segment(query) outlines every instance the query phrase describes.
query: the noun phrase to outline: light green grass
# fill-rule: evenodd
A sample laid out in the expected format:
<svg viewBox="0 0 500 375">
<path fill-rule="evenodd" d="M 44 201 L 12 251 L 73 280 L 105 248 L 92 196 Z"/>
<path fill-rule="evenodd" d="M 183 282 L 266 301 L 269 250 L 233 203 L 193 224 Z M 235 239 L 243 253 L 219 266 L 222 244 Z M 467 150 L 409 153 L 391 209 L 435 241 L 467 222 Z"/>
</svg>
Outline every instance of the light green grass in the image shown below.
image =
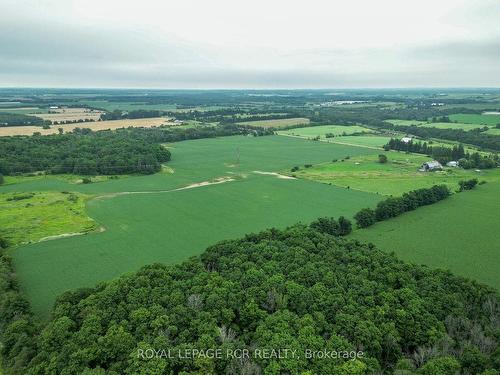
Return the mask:
<svg viewBox="0 0 500 375">
<path fill-rule="evenodd" d="M 449 116 L 450 120 L 455 121 L 462 123 L 491 126 L 495 126 L 496 124 L 500 124 L 500 115 L 494 115 L 472 114 L 455 114 Z"/>
<path fill-rule="evenodd" d="M 84 209 L 86 196 L 79 194 L 65 194 L 58 192 L 38 192 L 34 193 L 6 193 L 0 194 L 0 235 L 6 239 L 10 245 L 15 246 L 22 243 L 38 241 L 43 238 L 68 233 L 87 232 L 96 228 L 96 223 L 87 216 Z"/>
<path fill-rule="evenodd" d="M 382 149 L 383 146 L 388 143 L 391 137 L 383 136 L 377 136 L 342 136 L 329 139 L 326 141 L 330 142 L 349 145 L 365 147 L 378 148 Z"/>
<path fill-rule="evenodd" d="M 500 225 L 500 217 L 497 212 L 500 207 L 500 182 L 478 186 L 476 190 L 460 193 L 434 205 L 423 207 L 390 220 L 378 223 L 369 228 L 355 231 L 350 237 L 366 242 L 372 242 L 382 249 L 390 252 L 394 251 L 403 260 L 451 270 L 457 274 L 478 280 L 500 289 L 500 249 L 498 245 L 498 229 Z"/>
<path fill-rule="evenodd" d="M 315 164 L 347 155 L 362 155 L 372 151 L 367 149 L 279 136 L 257 137 L 238 136 L 180 142 L 170 145 L 172 156 L 168 173 L 106 181 L 87 185 L 77 185 L 55 178 L 38 179 L 0 187 L 0 191 L 25 190 L 76 190 L 108 197 L 87 201 L 88 214 L 107 230 L 102 232 L 37 243 L 12 250 L 15 267 L 23 290 L 27 295 L 36 313 L 45 317 L 57 294 L 70 289 L 92 285 L 154 262 L 176 263 L 201 252 L 208 246 L 221 239 L 239 237 L 246 233 L 274 226 L 283 227 L 301 220 L 308 222 L 319 216 L 351 216 L 362 207 L 375 205 L 380 196 L 302 180 L 281 179 L 274 176 L 257 174 L 253 171 L 279 171 L 297 164 Z M 174 189 L 224 176 L 236 180 L 220 184 L 167 192 Z M 130 194 L 126 192 L 143 192 L 139 194 Z"/>
<path fill-rule="evenodd" d="M 239 122 L 239 124 L 244 125 L 257 127 L 268 128 L 272 128 L 276 127 L 277 128 L 304 124 L 305 125 L 309 124 L 310 120 L 306 118 L 288 118 L 286 119 L 263 120 L 253 121 L 247 121 Z"/>
<path fill-rule="evenodd" d="M 385 120 L 388 122 L 395 125 L 406 126 L 416 125 L 419 126 L 428 122 L 424 121 L 412 120 L 394 119 L 391 119 L 389 120 Z"/>
<path fill-rule="evenodd" d="M 445 184 L 455 191 L 460 180 L 474 178 L 489 181 L 500 181 L 500 169 L 486 170 L 478 173 L 473 170 L 464 170 L 460 168 L 446 168 L 441 172 L 419 172 L 418 170 L 424 162 L 429 161 L 429 157 L 422 155 L 400 153 L 395 151 L 383 153 L 388 157 L 388 161 L 385 165 L 378 162 L 378 154 L 358 156 L 343 161 L 331 162 L 317 165 L 307 169 L 303 168 L 293 174 L 298 177 L 363 191 L 386 195 L 401 195 L 405 192 L 419 188 L 428 187 L 437 184 Z"/>
<path fill-rule="evenodd" d="M 500 128 L 491 128 L 485 132 L 488 134 L 495 135 L 496 135 L 500 136 Z"/>
<path fill-rule="evenodd" d="M 312 138 L 316 137 L 325 138 L 326 134 L 332 134 L 336 136 L 365 132 L 369 133 L 373 132 L 373 130 L 360 126 L 355 125 L 351 126 L 335 125 L 325 125 L 321 126 L 316 126 L 300 128 L 289 129 L 289 130 L 278 131 L 278 134 L 286 135 L 290 135 L 308 138 Z"/>
</svg>

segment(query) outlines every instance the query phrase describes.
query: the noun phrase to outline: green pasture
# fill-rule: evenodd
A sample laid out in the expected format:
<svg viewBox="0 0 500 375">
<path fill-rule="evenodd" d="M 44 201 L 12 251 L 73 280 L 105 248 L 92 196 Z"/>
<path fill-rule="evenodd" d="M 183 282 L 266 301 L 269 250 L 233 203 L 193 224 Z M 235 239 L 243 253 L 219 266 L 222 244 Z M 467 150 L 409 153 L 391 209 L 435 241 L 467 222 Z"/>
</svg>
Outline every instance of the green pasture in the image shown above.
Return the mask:
<svg viewBox="0 0 500 375">
<path fill-rule="evenodd" d="M 455 114 L 453 115 L 449 115 L 450 120 L 455 121 L 462 123 L 491 126 L 495 126 L 496 124 L 500 124 L 500 115 L 475 114 Z"/>
<path fill-rule="evenodd" d="M 371 227 L 353 232 L 351 237 L 358 240 L 373 243 L 382 249 L 390 252 L 394 251 L 398 256 L 407 261 L 450 270 L 456 274 L 475 279 L 500 289 L 500 251 L 498 239 L 498 229 L 500 225 L 500 217 L 498 213 L 500 206 L 500 182 L 494 182 L 479 186 L 474 190 L 456 194 L 449 198 L 433 205 L 422 207 L 393 219 L 378 223 Z"/>
<path fill-rule="evenodd" d="M 356 133 L 366 132 L 369 133 L 374 131 L 372 130 L 361 126 L 355 125 L 351 126 L 335 125 L 323 125 L 321 126 L 316 126 L 300 128 L 278 131 L 278 134 L 285 135 L 297 136 L 307 138 L 313 138 L 317 137 L 324 138 L 328 134 L 332 134 L 336 136 L 346 135 L 350 135 Z"/>
<path fill-rule="evenodd" d="M 357 190 L 386 195 L 401 195 L 405 192 L 419 188 L 428 187 L 437 184 L 445 184 L 455 191 L 460 180 L 474 178 L 487 181 L 500 181 L 500 169 L 485 170 L 480 172 L 458 168 L 447 168 L 443 171 L 433 172 L 419 172 L 418 170 L 423 163 L 430 160 L 428 156 L 391 151 L 383 153 L 388 157 L 388 162 L 384 164 L 378 163 L 378 153 L 352 157 L 347 159 L 324 163 L 308 168 L 303 168 L 293 173 L 297 177 Z"/>
<path fill-rule="evenodd" d="M 79 191 L 99 197 L 87 201 L 87 213 L 105 231 L 41 242 L 15 248 L 11 252 L 21 286 L 32 304 L 34 311 L 41 316 L 46 316 L 56 296 L 67 290 L 92 285 L 136 269 L 145 264 L 156 262 L 175 263 L 199 253 L 211 244 L 221 239 L 239 237 L 246 233 L 274 226 L 283 227 L 299 221 L 308 222 L 319 216 L 351 216 L 362 207 L 375 205 L 380 196 L 298 179 L 285 179 L 258 172 L 278 172 L 296 165 L 313 164 L 347 156 L 363 155 L 373 151 L 368 149 L 280 136 L 256 137 L 237 136 L 180 142 L 170 145 L 173 157 L 162 173 L 147 176 L 125 177 L 116 180 L 108 179 L 90 184 L 76 184 L 74 178 L 33 177 L 0 187 L 0 193 L 11 194 L 26 191 Z M 221 177 L 233 179 L 225 183 L 174 190 L 196 183 L 212 182 Z"/>
</svg>

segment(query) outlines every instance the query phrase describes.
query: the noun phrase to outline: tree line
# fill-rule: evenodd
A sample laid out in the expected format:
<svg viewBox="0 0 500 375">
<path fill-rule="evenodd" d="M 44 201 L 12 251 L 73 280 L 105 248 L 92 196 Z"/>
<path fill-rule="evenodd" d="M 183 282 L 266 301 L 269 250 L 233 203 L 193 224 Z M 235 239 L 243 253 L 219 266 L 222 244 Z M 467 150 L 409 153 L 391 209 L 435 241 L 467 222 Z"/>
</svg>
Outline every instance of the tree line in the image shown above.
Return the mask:
<svg viewBox="0 0 500 375">
<path fill-rule="evenodd" d="M 358 228 L 365 228 L 377 223 L 375 222 L 386 220 L 390 218 L 398 216 L 406 212 L 414 210 L 420 206 L 429 205 L 445 199 L 450 195 L 450 191 L 446 185 L 435 185 L 430 188 L 424 188 L 415 190 L 405 193 L 400 197 L 391 197 L 379 202 L 375 209 L 367 208 L 362 209 L 354 215 Z"/>
<path fill-rule="evenodd" d="M 19 293 L 10 261 L 4 252 L 0 264 L 0 337 L 5 374 L 188 374 L 250 374 L 271 373 L 360 375 L 376 373 L 430 375 L 463 373 L 489 375 L 500 369 L 500 352 L 498 345 L 499 295 L 490 288 L 444 271 L 407 263 L 368 244 L 330 235 L 311 227 L 296 225 L 284 230 L 271 229 L 235 240 L 222 241 L 210 247 L 201 255 L 177 265 L 154 264 L 97 286 L 64 293 L 57 299 L 49 322 L 35 322 L 29 311 L 27 303 Z M 301 356 L 282 358 L 199 358 L 142 358 L 137 354 L 153 348 L 170 349 L 174 353 L 190 348 L 230 350 L 263 348 L 296 350 Z M 358 358 L 305 358 L 305 349 L 320 351 L 324 348 L 350 353 L 362 351 Z"/>
</svg>

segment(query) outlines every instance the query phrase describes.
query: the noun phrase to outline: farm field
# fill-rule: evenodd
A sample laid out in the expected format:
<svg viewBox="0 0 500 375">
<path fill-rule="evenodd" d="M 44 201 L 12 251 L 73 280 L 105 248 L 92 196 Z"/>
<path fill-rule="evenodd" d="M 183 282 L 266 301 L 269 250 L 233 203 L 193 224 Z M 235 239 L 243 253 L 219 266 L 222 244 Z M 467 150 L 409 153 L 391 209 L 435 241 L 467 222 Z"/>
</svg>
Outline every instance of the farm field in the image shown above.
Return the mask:
<svg viewBox="0 0 500 375">
<path fill-rule="evenodd" d="M 39 126 L 20 126 L 0 127 L 0 136 L 31 135 L 36 132 L 38 132 L 42 135 L 57 134 L 59 128 L 63 128 L 65 133 L 73 131 L 76 128 L 88 128 L 94 131 L 112 129 L 117 129 L 127 127 L 151 127 L 163 125 L 175 125 L 166 118 L 162 117 L 155 118 L 128 119 L 118 120 L 101 121 L 89 122 L 84 122 L 72 124 L 51 125 L 50 129 L 44 129 Z"/>
<path fill-rule="evenodd" d="M 500 274 L 497 269 L 500 262 L 500 252 L 498 246 L 498 229 L 500 225 L 500 217 L 498 213 L 500 206 L 500 182 L 493 182 L 480 186 L 475 190 L 454 195 L 446 200 L 430 206 L 422 207 L 415 211 L 404 214 L 396 218 L 377 223 L 369 228 L 354 231 L 349 237 L 362 241 L 371 242 L 386 251 L 393 251 L 402 259 L 410 262 L 427 265 L 431 267 L 448 269 L 457 274 L 478 280 L 500 289 Z"/>
<path fill-rule="evenodd" d="M 262 120 L 254 121 L 246 121 L 239 122 L 239 124 L 251 126 L 267 128 L 271 128 L 275 127 L 277 128 L 303 124 L 305 125 L 309 124 L 310 120 L 306 118 L 289 118 L 285 119 Z"/>
<path fill-rule="evenodd" d="M 100 117 L 103 112 L 86 108 L 59 108 L 57 109 L 51 109 L 50 113 L 36 114 L 35 113 L 31 114 L 46 120 L 48 120 L 53 122 L 86 120 L 91 120 L 98 121 Z"/>
<path fill-rule="evenodd" d="M 352 189 L 385 195 L 401 195 L 405 192 L 419 188 L 428 187 L 437 184 L 447 184 L 452 190 L 456 190 L 459 180 L 474 178 L 486 181 L 500 181 L 500 171 L 496 169 L 478 172 L 456 168 L 446 168 L 441 172 L 419 172 L 418 170 L 424 162 L 429 161 L 429 157 L 422 155 L 400 153 L 395 151 L 383 153 L 388 157 L 388 162 L 384 164 L 378 163 L 378 154 L 357 156 L 346 159 L 316 165 L 310 168 L 302 168 L 292 174 L 298 177 L 335 185 Z"/>
<path fill-rule="evenodd" d="M 287 135 L 298 136 L 308 138 L 312 138 L 317 137 L 324 138 L 328 134 L 332 134 L 336 136 L 344 135 L 349 135 L 355 133 L 365 132 L 369 133 L 374 131 L 372 130 L 361 126 L 353 125 L 355 126 L 332 125 L 325 125 L 321 126 L 316 126 L 300 128 L 297 128 L 286 130 L 276 132 L 281 135 Z"/>
<path fill-rule="evenodd" d="M 491 126 L 495 126 L 496 124 L 500 124 L 500 115 L 496 114 L 454 114 L 449 116 L 450 120 L 459 122 L 460 123 L 464 123 Z"/>
<path fill-rule="evenodd" d="M 89 184 L 72 184 L 67 180 L 55 178 L 39 178 L 0 187 L 0 192 L 27 191 L 81 191 L 102 197 L 88 201 L 87 206 L 89 216 L 106 229 L 102 232 L 42 242 L 13 249 L 12 254 L 20 282 L 38 315 L 45 316 L 56 296 L 65 290 L 94 284 L 136 269 L 142 265 L 155 262 L 174 263 L 201 252 L 207 246 L 221 239 L 235 237 L 272 226 L 284 227 L 300 220 L 307 222 L 321 215 L 351 216 L 362 207 L 375 205 L 380 196 L 303 180 L 289 179 L 264 173 L 276 172 L 296 164 L 315 163 L 348 155 L 362 155 L 370 151 L 363 148 L 346 146 L 279 136 L 257 137 L 237 136 L 181 142 L 171 145 L 174 157 L 168 165 L 169 171 L 155 175 L 124 178 Z M 236 153 L 238 148 L 240 161 L 237 166 Z M 220 182 L 211 186 L 208 182 Z M 187 186 L 191 188 L 175 190 Z M 193 236 L 193 228 L 198 235 Z"/>
<path fill-rule="evenodd" d="M 34 114 L 41 114 L 46 113 L 48 112 L 46 108 L 30 107 L 9 108 L 4 108 L 0 107 L 0 112 L 5 112 L 19 114 L 27 114 L 25 115 Z"/>
<path fill-rule="evenodd" d="M 290 168 L 295 165 L 315 164 L 334 159 L 339 159 L 349 155 L 353 156 L 371 154 L 373 150 L 357 147 L 332 144 L 282 136 L 251 137 L 243 136 L 226 137 L 184 141 L 167 145 L 172 152 L 172 159 L 167 165 L 170 172 L 144 176 L 124 177 L 116 180 L 110 179 L 100 182 L 88 184 L 72 184 L 74 177 L 60 176 L 50 176 L 27 178 L 23 178 L 21 183 L 0 186 L 0 192 L 43 191 L 77 191 L 87 194 L 98 194 L 133 191 L 161 191 L 179 188 L 194 183 L 206 181 L 223 176 L 232 176 L 257 170 L 270 171 L 279 171 Z M 239 165 L 237 165 L 237 155 L 239 151 Z"/>
<path fill-rule="evenodd" d="M 375 135 L 371 136 L 341 136 L 329 139 L 326 141 L 333 143 L 350 145 L 364 147 L 374 148 L 378 148 L 382 149 L 383 146 L 388 143 L 391 137 L 385 136 L 381 136 Z"/>
</svg>

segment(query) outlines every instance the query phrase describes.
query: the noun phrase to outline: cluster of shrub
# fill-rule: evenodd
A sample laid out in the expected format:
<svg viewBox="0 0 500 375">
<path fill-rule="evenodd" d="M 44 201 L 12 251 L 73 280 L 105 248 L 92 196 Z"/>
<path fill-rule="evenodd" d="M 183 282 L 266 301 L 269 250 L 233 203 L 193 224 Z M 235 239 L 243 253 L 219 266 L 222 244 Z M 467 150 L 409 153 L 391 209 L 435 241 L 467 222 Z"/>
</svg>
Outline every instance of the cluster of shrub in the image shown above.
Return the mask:
<svg viewBox="0 0 500 375">
<path fill-rule="evenodd" d="M 181 374 L 252 374 L 271 373 L 364 375 L 376 373 L 418 375 L 455 374 L 496 374 L 500 367 L 500 354 L 496 324 L 500 318 L 498 294 L 490 288 L 443 271 L 406 263 L 369 245 L 329 235 L 330 223 L 318 223 L 323 232 L 300 225 L 283 230 L 272 229 L 234 240 L 219 242 L 198 256 L 176 265 L 155 264 L 95 287 L 66 292 L 57 299 L 48 322 L 33 322 L 26 303 L 19 294 L 9 261 L 3 257 L 0 266 L 0 337 L 5 374 Z M 152 348 L 169 348 L 173 354 L 191 348 L 226 351 L 289 348 L 300 354 L 281 359 L 251 355 L 247 358 L 208 358 L 142 359 L 138 353 Z M 360 358 L 306 358 L 302 355 L 307 349 L 318 350 L 328 348 L 341 352 L 364 351 Z"/>
<path fill-rule="evenodd" d="M 405 193 L 400 197 L 390 197 L 378 203 L 375 209 L 365 208 L 356 213 L 354 217 L 359 228 L 363 228 L 371 226 L 376 222 L 386 220 L 390 218 L 398 216 L 405 212 L 411 211 L 421 206 L 428 205 L 435 203 L 446 198 L 450 195 L 450 191 L 446 185 L 435 185 L 430 188 L 424 188 L 415 190 Z"/>
<path fill-rule="evenodd" d="M 478 179 L 474 178 L 475 179 L 463 180 L 459 181 L 459 191 L 461 192 L 466 190 L 470 190 L 474 189 L 479 182 L 478 183 Z"/>
<path fill-rule="evenodd" d="M 395 150 L 416 153 L 428 155 L 439 162 L 444 164 L 450 161 L 459 161 L 460 168 L 469 169 L 475 168 L 484 169 L 496 168 L 500 161 L 498 155 L 482 155 L 477 152 L 472 153 L 466 152 L 462 144 L 456 145 L 452 147 L 434 146 L 428 144 L 427 142 L 415 141 L 404 142 L 399 139 L 392 138 L 384 147 L 385 150 Z"/>
</svg>

